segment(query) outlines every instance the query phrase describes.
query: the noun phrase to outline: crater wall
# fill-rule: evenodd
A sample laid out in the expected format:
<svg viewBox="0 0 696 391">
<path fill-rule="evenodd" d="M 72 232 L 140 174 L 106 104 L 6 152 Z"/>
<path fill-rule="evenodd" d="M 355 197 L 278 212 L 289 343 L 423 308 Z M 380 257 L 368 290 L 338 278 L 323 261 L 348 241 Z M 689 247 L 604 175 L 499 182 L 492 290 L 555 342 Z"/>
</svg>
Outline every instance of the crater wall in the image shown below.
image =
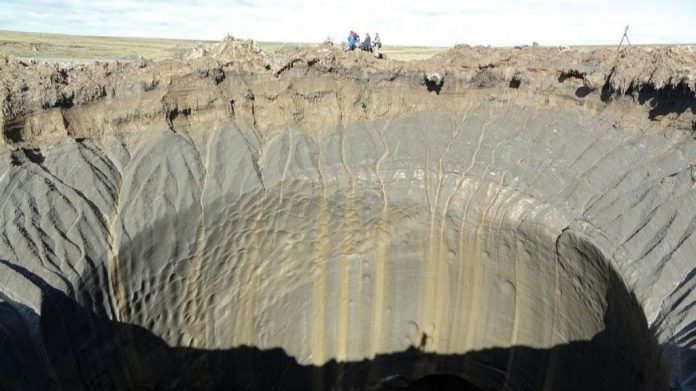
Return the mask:
<svg viewBox="0 0 696 391">
<path fill-rule="evenodd" d="M 196 60 L 121 65 L 99 64 L 66 69 L 45 65 L 8 64 L 2 74 L 5 86 L 0 181 L 3 233 L 0 242 L 0 342 L 11 354 L 0 361 L 0 380 L 11 389 L 167 389 L 225 387 L 319 389 L 400 388 L 429 375 L 455 375 L 482 389 L 690 389 L 693 385 L 693 298 L 696 145 L 692 136 L 693 86 L 682 75 L 692 53 L 628 51 L 614 58 L 605 51 L 583 53 L 531 48 L 511 50 L 458 47 L 427 62 L 399 63 L 323 48 L 277 59 L 260 52 L 251 42 L 225 41 L 212 53 Z M 646 59 L 667 59 L 644 79 L 641 66 Z M 438 90 L 427 83 L 434 71 L 442 81 Z"/>
</svg>

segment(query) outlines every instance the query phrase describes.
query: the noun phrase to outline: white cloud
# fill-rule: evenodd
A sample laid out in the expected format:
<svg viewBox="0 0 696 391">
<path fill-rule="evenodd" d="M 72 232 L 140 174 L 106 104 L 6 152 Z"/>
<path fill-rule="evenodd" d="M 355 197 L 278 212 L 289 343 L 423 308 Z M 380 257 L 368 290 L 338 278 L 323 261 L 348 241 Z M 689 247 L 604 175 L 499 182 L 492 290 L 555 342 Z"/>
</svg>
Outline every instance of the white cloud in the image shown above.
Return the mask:
<svg viewBox="0 0 696 391">
<path fill-rule="evenodd" d="M 226 33 L 266 41 L 318 42 L 328 35 L 337 40 L 344 38 L 351 28 L 360 33 L 379 31 L 385 44 L 449 46 L 458 43 L 502 45 L 528 44 L 535 41 L 545 44 L 615 44 L 621 37 L 624 25 L 631 24 L 629 35 L 634 43 L 696 43 L 696 31 L 691 27 L 696 13 L 696 2 L 684 0 L 654 2 L 630 0 L 605 1 L 601 0 L 508 0 L 468 1 L 456 0 L 424 1 L 403 0 L 385 1 L 363 0 L 334 1 L 310 0 L 238 0 L 234 1 L 212 0 L 203 1 L 181 0 L 172 1 L 104 0 L 0 0 L 0 28 L 6 29 L 76 34 L 138 36 L 201 39 L 221 39 Z"/>
</svg>

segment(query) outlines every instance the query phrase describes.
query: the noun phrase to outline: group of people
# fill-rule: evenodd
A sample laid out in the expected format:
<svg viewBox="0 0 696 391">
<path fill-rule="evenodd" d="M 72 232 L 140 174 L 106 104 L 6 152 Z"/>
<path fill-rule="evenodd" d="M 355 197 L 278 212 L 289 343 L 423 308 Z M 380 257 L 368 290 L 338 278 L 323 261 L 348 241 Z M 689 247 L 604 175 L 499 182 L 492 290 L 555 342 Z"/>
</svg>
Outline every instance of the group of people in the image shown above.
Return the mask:
<svg viewBox="0 0 696 391">
<path fill-rule="evenodd" d="M 369 32 L 365 34 L 365 39 L 361 42 L 358 34 L 353 31 L 350 31 L 347 41 L 348 45 L 347 46 L 348 50 L 353 50 L 357 48 L 364 51 L 373 52 L 376 48 L 378 51 L 381 47 L 381 41 L 378 33 L 376 33 L 374 39 L 371 39 Z"/>
</svg>

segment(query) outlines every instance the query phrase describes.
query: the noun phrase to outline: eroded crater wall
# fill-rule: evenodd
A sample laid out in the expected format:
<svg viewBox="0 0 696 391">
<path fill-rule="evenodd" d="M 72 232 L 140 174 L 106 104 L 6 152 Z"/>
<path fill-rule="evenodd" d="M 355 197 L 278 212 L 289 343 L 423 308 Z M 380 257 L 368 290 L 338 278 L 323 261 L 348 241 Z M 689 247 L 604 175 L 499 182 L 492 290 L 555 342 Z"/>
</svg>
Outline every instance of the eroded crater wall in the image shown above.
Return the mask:
<svg viewBox="0 0 696 391">
<path fill-rule="evenodd" d="M 275 381 L 268 368 L 286 368 L 282 383 L 318 388 L 374 386 L 400 375 L 406 382 L 438 372 L 461 376 L 481 387 L 570 389 L 579 385 L 629 389 L 654 389 L 670 385 L 689 386 L 690 343 L 693 230 L 696 198 L 691 197 L 696 146 L 688 131 L 651 119 L 647 109 L 620 99 L 608 103 L 597 91 L 582 97 L 565 94 L 575 78 L 592 91 L 595 76 L 544 79 L 552 70 L 528 70 L 529 76 L 493 68 L 446 72 L 442 90 L 428 92 L 420 71 L 383 69 L 340 71 L 296 65 L 269 76 L 228 62 L 226 72 L 175 70 L 169 82 L 145 83 L 143 94 L 86 98 L 13 121 L 0 169 L 4 231 L 0 245 L 3 335 L 30 341 L 13 344 L 25 363 L 41 363 L 45 374 L 34 379 L 4 379 L 20 384 L 115 388 L 236 384 L 262 388 Z M 141 84 L 123 78 L 112 87 L 119 92 Z M 195 371 L 180 373 L 193 359 Z M 221 63 L 206 58 L 197 66 Z M 510 77 L 520 82 L 508 88 Z M 71 359 L 58 359 L 69 350 Z"/>
</svg>

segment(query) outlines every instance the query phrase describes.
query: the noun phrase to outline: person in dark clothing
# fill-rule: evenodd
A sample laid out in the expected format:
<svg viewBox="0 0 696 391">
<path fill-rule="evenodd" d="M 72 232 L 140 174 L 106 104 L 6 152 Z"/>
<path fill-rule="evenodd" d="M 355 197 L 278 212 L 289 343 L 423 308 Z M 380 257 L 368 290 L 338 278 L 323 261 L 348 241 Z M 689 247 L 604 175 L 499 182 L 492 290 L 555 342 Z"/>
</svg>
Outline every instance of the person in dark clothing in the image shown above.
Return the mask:
<svg viewBox="0 0 696 391">
<path fill-rule="evenodd" d="M 366 34 L 365 38 L 360 47 L 362 49 L 360 50 L 372 52 L 371 38 L 370 37 L 369 33 L 366 33 Z"/>
</svg>

